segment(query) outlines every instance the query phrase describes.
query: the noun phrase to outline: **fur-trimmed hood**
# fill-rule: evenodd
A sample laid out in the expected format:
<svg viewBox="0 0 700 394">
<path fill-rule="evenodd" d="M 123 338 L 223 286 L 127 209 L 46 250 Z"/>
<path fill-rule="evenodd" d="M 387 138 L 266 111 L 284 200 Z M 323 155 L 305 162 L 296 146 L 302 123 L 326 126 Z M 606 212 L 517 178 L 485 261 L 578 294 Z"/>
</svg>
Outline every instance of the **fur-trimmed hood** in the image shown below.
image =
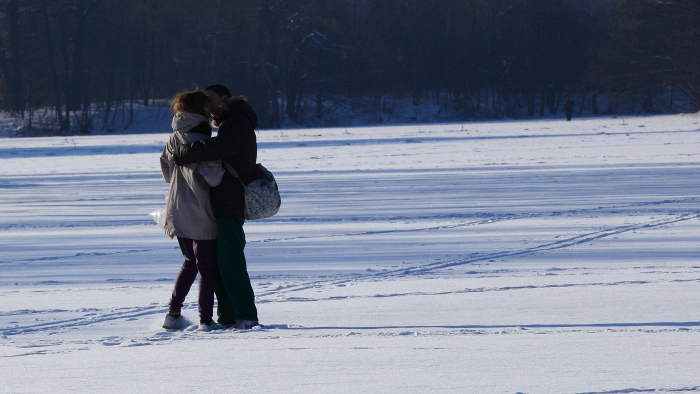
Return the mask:
<svg viewBox="0 0 700 394">
<path fill-rule="evenodd" d="M 228 99 L 216 108 L 214 111 L 213 123 L 215 127 L 219 127 L 225 120 L 234 115 L 241 114 L 245 116 L 251 123 L 255 130 L 258 126 L 258 120 L 255 112 L 247 102 L 247 98 L 243 96 L 237 96 Z"/>
</svg>

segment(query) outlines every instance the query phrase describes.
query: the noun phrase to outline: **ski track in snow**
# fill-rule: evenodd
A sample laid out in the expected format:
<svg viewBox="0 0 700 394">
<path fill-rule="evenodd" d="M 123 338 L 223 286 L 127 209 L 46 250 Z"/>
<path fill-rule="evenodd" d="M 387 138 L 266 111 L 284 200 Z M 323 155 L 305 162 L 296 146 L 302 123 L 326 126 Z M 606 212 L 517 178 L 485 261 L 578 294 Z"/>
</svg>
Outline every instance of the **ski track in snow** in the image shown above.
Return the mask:
<svg viewBox="0 0 700 394">
<path fill-rule="evenodd" d="M 636 285 L 665 282 L 661 280 L 577 283 L 549 285 L 508 286 L 493 288 L 468 288 L 456 291 L 442 292 L 420 292 L 377 294 L 356 296 L 332 296 L 324 298 L 300 298 L 286 295 L 306 290 L 337 286 L 355 282 L 381 280 L 393 277 L 431 275 L 442 269 L 498 259 L 554 250 L 577 246 L 603 238 L 635 230 L 656 228 L 699 218 L 700 213 L 688 213 L 648 222 L 591 232 L 519 250 L 491 253 L 453 261 L 428 263 L 424 265 L 368 274 L 352 274 L 345 278 L 306 282 L 278 287 L 274 290 L 258 291 L 256 295 L 258 303 L 338 301 L 356 298 L 372 298 L 445 295 L 484 292 L 542 289 L 546 288 Z M 55 310 L 25 310 L 0 312 L 0 317 L 19 315 L 58 315 L 90 312 L 88 316 L 43 323 L 0 329 L 0 335 L 7 336 L 32 333 L 51 332 L 98 324 L 115 320 L 131 319 L 165 313 L 163 305 L 120 308 L 116 310 L 83 309 L 77 311 Z M 512 332 L 522 329 L 536 329 L 539 334 L 542 330 L 554 329 L 567 330 L 598 329 L 608 331 L 613 328 L 638 330 L 642 329 L 647 332 L 675 330 L 686 330 L 690 327 L 700 327 L 700 322 L 669 322 L 663 323 L 552 325 L 524 325 Z M 454 326 L 441 328 L 450 331 L 452 335 L 465 335 L 484 334 L 484 330 L 497 330 L 500 335 L 502 330 L 513 326 Z M 425 231 L 493 223 L 495 221 L 513 220 L 540 215 L 520 215 L 497 219 L 492 219 L 449 226 L 415 229 L 407 231 Z M 663 201 L 602 208 L 581 210 L 566 213 L 570 214 L 623 208 L 667 204 L 671 201 Z M 280 329 L 328 329 L 353 330 L 349 327 L 324 327 L 310 328 L 281 325 L 266 325 L 261 331 Z M 372 335 L 395 335 L 391 333 L 382 332 L 380 327 L 367 328 Z M 383 327 L 393 329 L 435 329 L 436 327 Z M 162 334 L 157 334 L 151 339 L 143 339 L 149 344 L 161 340 Z M 700 278 L 684 280 L 676 280 L 670 282 L 691 282 L 700 283 Z M 429 335 L 446 335 L 447 331 L 431 331 Z M 41 260 L 60 260 L 53 258 L 21 260 L 25 262 Z M 142 250 L 131 250 L 112 254 L 144 252 Z M 558 216 L 564 213 L 549 213 L 548 216 Z M 23 355 L 45 354 L 41 351 Z M 75 255 L 107 255 L 98 253 Z M 189 303 L 189 307 L 196 308 L 196 303 Z M 266 240 L 262 242 L 274 242 L 283 240 Z M 337 236 L 351 236 L 359 234 L 334 235 Z M 682 202 L 692 201 L 696 199 L 686 199 Z"/>
<path fill-rule="evenodd" d="M 651 392 L 658 393 L 672 393 L 695 392 L 700 392 L 700 386 L 696 386 L 694 387 L 668 388 L 652 389 L 638 389 L 632 388 L 617 390 L 606 391 L 588 392 L 582 392 L 576 394 L 620 394 L 643 393 L 647 393 Z"/>
<path fill-rule="evenodd" d="M 395 276 L 418 275 L 430 274 L 441 269 L 472 264 L 507 257 L 512 257 L 560 249 L 580 245 L 603 238 L 641 229 L 650 229 L 699 218 L 700 214 L 694 213 L 690 214 L 684 214 L 670 218 L 657 220 L 647 223 L 622 226 L 615 228 L 592 232 L 520 250 L 491 253 L 454 261 L 427 263 L 420 266 L 404 268 L 371 274 L 355 274 L 350 278 L 338 280 L 334 279 L 307 283 L 280 288 L 273 291 L 259 293 L 256 297 L 263 297 L 281 294 L 283 292 L 294 292 L 324 285 L 336 285 L 353 281 L 363 280 Z M 520 217 L 511 217 L 499 219 L 491 219 L 480 222 L 448 226 L 442 226 L 434 229 L 454 228 L 478 224 L 487 224 L 499 220 L 514 220 Z M 533 217 L 533 215 L 523 215 L 522 217 Z M 420 231 L 426 229 L 417 229 L 409 231 Z M 503 288 L 507 290 L 511 288 Z"/>
</svg>

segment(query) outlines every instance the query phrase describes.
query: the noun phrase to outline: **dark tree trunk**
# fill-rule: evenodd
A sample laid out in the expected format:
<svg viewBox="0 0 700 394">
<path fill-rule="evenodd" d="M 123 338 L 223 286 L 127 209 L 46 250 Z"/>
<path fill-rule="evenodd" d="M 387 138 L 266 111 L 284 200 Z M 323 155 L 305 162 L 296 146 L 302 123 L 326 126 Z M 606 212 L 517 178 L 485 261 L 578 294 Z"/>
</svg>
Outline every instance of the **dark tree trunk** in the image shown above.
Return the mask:
<svg viewBox="0 0 700 394">
<path fill-rule="evenodd" d="M 86 19 L 84 0 L 75 0 L 76 24 L 74 42 L 73 65 L 71 79 L 71 85 L 69 88 L 71 92 L 69 103 L 69 107 L 74 110 L 77 110 L 83 102 L 83 74 L 85 41 Z"/>
<path fill-rule="evenodd" d="M 596 115 L 599 113 L 598 102 L 597 103 L 598 98 L 597 94 L 593 94 L 591 100 L 591 110 L 594 115 Z"/>
<path fill-rule="evenodd" d="M 7 108 L 13 113 L 18 112 L 22 113 L 23 108 L 22 87 L 20 50 L 19 7 L 19 0 L 7 0 L 5 4 L 7 23 L 9 27 L 8 34 L 9 44 L 7 45 L 8 51 L 0 51 L 0 66 L 2 69 L 3 78 L 7 87 L 7 96 L 6 100 Z M 5 47 L 5 43 L 0 39 L 0 46 Z"/>
<path fill-rule="evenodd" d="M 48 1 L 44 1 L 43 15 L 44 19 L 47 48 L 48 59 L 50 74 L 51 87 L 56 115 L 60 132 L 67 132 L 70 128 L 70 123 L 69 118 L 65 118 L 62 111 L 61 90 L 60 90 L 58 74 L 56 63 L 55 44 L 53 35 L 50 28 L 49 7 Z"/>
</svg>

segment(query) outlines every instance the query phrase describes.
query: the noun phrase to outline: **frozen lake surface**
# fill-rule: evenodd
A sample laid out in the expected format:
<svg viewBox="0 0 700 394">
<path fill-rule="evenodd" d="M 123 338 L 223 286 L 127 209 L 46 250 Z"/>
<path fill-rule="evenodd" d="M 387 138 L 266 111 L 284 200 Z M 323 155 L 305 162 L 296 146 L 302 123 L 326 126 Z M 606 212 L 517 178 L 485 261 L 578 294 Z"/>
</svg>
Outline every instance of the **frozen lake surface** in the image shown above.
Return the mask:
<svg viewBox="0 0 700 394">
<path fill-rule="evenodd" d="M 182 257 L 176 243 L 163 234 L 147 214 L 163 205 L 167 185 L 161 178 L 158 159 L 168 134 L 0 139 L 0 392 L 9 393 L 102 392 L 220 392 L 224 390 L 300 393 L 577 393 L 700 392 L 700 258 L 698 236 L 700 213 L 700 114 L 619 119 L 611 118 L 328 129 L 259 131 L 258 159 L 276 175 L 284 202 L 278 216 L 246 224 L 248 264 L 263 328 L 244 332 L 221 330 L 206 333 L 197 331 L 196 283 L 183 313 L 193 324 L 177 332 L 159 329 Z"/>
</svg>

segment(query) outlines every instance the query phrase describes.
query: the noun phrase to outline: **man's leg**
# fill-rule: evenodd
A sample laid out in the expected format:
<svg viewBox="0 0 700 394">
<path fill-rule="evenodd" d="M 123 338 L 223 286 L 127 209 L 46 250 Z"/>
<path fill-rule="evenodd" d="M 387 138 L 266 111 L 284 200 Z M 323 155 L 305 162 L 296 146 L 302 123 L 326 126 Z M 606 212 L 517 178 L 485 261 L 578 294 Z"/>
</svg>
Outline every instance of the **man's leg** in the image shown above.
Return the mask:
<svg viewBox="0 0 700 394">
<path fill-rule="evenodd" d="M 215 282 L 215 292 L 218 305 L 217 309 L 218 323 L 224 325 L 233 325 L 235 322 L 235 309 L 227 290 L 221 277 L 220 272 L 217 267 Z M 220 262 L 216 263 L 220 265 Z"/>
<path fill-rule="evenodd" d="M 219 323 L 224 324 L 233 324 L 232 317 L 236 320 L 258 320 L 254 294 L 248 273 L 244 252 L 245 242 L 245 235 L 241 224 L 237 219 L 229 217 L 217 217 L 218 231 L 218 258 L 219 274 L 221 282 L 217 287 L 217 297 L 219 301 Z M 220 293 L 225 293 L 228 297 L 230 305 L 224 304 L 224 311 L 222 308 Z M 226 309 L 232 306 L 234 311 Z"/>
</svg>

